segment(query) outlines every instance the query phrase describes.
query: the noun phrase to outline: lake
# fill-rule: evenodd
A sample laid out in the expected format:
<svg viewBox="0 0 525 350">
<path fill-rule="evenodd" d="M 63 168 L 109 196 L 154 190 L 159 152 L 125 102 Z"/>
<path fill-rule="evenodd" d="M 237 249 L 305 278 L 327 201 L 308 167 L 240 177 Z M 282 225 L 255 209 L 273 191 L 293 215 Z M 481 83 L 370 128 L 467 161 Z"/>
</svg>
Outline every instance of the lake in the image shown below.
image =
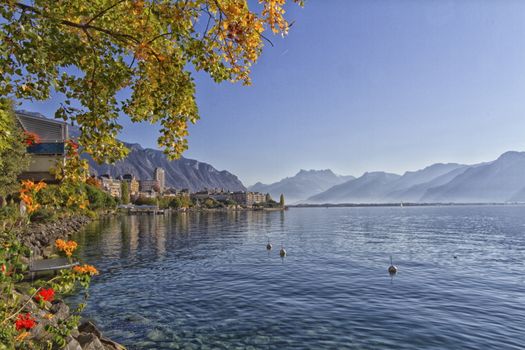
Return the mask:
<svg viewBox="0 0 525 350">
<path fill-rule="evenodd" d="M 285 212 L 181 213 L 163 216 L 128 216 L 108 218 L 93 223 L 73 238 L 81 244 L 80 255 L 86 262 L 96 265 L 102 273 L 93 279 L 90 298 L 84 316 L 95 320 L 105 335 L 133 349 L 525 349 L 525 206 L 463 206 L 346 208 L 292 208 Z M 399 270 L 392 279 L 387 272 L 391 255 Z M 282 260 L 278 254 L 282 243 L 289 254 Z M 270 253 L 266 249 L 268 237 L 274 246 Z"/>
</svg>

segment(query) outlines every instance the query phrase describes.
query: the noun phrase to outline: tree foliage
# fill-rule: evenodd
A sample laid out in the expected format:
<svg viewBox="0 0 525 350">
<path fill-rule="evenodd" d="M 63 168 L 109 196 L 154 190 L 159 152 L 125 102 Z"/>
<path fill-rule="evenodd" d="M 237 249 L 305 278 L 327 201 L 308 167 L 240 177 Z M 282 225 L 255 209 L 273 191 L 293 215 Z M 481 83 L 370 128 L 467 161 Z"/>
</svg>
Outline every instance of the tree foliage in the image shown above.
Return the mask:
<svg viewBox="0 0 525 350">
<path fill-rule="evenodd" d="M 46 100 L 53 90 L 64 97 L 64 102 L 54 116 L 78 123 L 81 129 L 80 145 L 98 161 L 114 161 L 123 157 L 127 150 L 115 137 L 121 128 L 117 120 L 121 113 L 127 114 L 133 122 L 159 123 L 162 127 L 158 143 L 171 158 L 177 158 L 187 147 L 187 126 L 199 118 L 195 97 L 195 86 L 190 70 L 205 71 L 217 82 L 228 80 L 250 84 L 250 68 L 260 55 L 265 39 L 264 33 L 268 29 L 277 34 L 286 34 L 290 26 L 284 16 L 286 0 L 259 0 L 259 4 L 249 6 L 246 0 L 29 0 L 25 1 L 3 0 L 0 4 L 0 96 L 16 99 Z M 124 91 L 130 98 L 120 99 L 116 96 Z M 303 0 L 292 0 L 301 5 Z"/>
<path fill-rule="evenodd" d="M 29 160 L 23 140 L 22 132 L 17 126 L 11 109 L 11 105 L 7 99 L 0 98 L 0 197 L 3 197 L 16 191 L 19 186 L 17 176 L 28 166 Z"/>
<path fill-rule="evenodd" d="M 121 181 L 121 203 L 124 204 L 129 204 L 130 202 L 130 193 L 128 183 L 125 181 Z"/>
</svg>

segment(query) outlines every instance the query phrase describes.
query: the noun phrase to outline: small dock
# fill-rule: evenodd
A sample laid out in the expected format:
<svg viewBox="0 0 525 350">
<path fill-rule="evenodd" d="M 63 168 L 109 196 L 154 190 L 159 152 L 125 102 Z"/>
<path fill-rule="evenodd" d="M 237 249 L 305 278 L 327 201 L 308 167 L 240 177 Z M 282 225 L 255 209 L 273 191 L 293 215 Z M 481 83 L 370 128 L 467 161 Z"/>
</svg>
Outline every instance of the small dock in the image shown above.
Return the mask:
<svg viewBox="0 0 525 350">
<path fill-rule="evenodd" d="M 120 205 L 119 210 L 124 211 L 128 214 L 133 215 L 140 215 L 144 214 L 151 215 L 164 215 L 170 210 L 168 209 L 159 209 L 158 206 L 152 205 L 130 205 L 128 206 L 121 206 Z"/>
</svg>

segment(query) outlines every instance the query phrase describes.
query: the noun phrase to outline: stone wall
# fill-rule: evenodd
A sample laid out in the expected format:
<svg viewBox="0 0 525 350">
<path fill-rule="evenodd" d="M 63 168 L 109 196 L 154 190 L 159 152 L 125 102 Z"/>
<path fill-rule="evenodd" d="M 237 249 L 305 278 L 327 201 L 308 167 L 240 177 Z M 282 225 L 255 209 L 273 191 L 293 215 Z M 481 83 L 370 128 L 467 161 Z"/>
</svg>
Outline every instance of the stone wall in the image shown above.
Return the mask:
<svg viewBox="0 0 525 350">
<path fill-rule="evenodd" d="M 32 257 L 37 259 L 42 258 L 46 258 L 53 253 L 54 242 L 58 239 L 67 239 L 73 234 L 81 230 L 88 223 L 93 219 L 86 216 L 78 215 L 76 216 L 69 216 L 53 222 L 43 223 L 32 223 L 22 228 L 18 234 L 19 240 L 31 249 L 33 253 Z M 103 337 L 101 333 L 94 324 L 88 321 L 84 320 L 81 325 L 66 338 L 67 344 L 65 349 L 70 350 L 125 350 L 125 347 L 107 338 Z M 43 317 L 45 312 L 39 309 L 29 296 L 24 295 L 19 296 L 28 303 L 27 307 L 34 312 L 39 324 L 31 330 L 30 339 L 45 341 L 49 334 L 45 330 L 45 324 L 56 324 L 59 320 L 63 320 L 69 316 L 69 307 L 62 300 L 56 300 L 51 304 L 48 303 L 48 309 L 53 316 L 50 320 Z"/>
<path fill-rule="evenodd" d="M 32 223 L 22 229 L 18 235 L 21 242 L 32 250 L 33 254 L 33 258 L 45 257 L 51 253 L 54 243 L 56 239 L 66 239 L 84 227 L 88 223 L 92 220 L 88 217 L 79 215 L 77 216 L 70 216 L 53 222 L 45 223 Z"/>
</svg>

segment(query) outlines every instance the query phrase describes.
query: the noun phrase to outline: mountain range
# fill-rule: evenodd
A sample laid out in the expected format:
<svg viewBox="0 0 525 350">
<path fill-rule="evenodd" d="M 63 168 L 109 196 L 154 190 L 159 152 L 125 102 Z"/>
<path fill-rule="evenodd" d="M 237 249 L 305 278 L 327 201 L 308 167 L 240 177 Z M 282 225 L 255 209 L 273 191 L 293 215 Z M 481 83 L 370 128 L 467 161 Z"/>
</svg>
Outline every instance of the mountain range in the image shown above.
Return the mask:
<svg viewBox="0 0 525 350">
<path fill-rule="evenodd" d="M 360 177 L 335 186 L 325 191 L 312 196 L 302 201 L 304 203 L 383 203 L 402 202 L 425 203 L 488 203 L 525 202 L 525 152 L 508 151 L 495 160 L 490 162 L 471 165 L 455 164 L 434 164 L 418 171 L 406 172 L 402 176 L 383 172 L 367 172 Z"/>
<path fill-rule="evenodd" d="M 293 203 L 322 192 L 334 186 L 355 178 L 352 176 L 343 176 L 337 175 L 327 168 L 326 170 L 301 170 L 294 176 L 285 178 L 277 182 L 270 184 L 264 184 L 259 182 L 248 188 L 251 191 L 266 193 L 270 194 L 273 199 L 278 199 L 280 194 L 284 194 L 287 203 Z"/>
</svg>

